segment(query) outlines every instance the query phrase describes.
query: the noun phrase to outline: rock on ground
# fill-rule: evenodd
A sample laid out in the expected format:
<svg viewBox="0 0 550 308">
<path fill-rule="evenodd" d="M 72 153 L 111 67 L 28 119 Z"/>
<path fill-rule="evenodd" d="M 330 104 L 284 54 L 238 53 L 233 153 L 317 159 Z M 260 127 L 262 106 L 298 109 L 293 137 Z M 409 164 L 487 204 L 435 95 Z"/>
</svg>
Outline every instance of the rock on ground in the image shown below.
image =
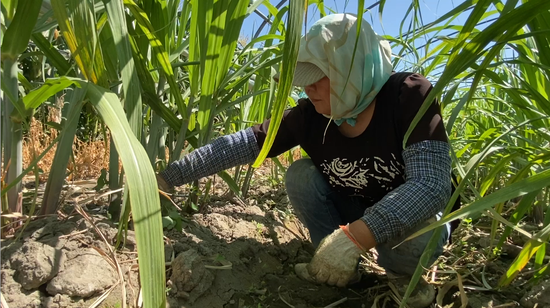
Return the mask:
<svg viewBox="0 0 550 308">
<path fill-rule="evenodd" d="M 193 302 L 212 286 L 214 278 L 213 274 L 205 268 L 204 264 L 201 257 L 196 250 L 190 249 L 178 255 L 172 263 L 172 274 L 170 278 L 171 289 L 171 293 L 180 298 L 188 299 L 191 303 Z"/>
<path fill-rule="evenodd" d="M 97 252 L 94 249 L 88 248 L 83 250 L 77 255 L 65 263 L 65 268 L 56 277 L 51 280 L 46 289 L 49 294 L 54 295 L 61 294 L 85 298 L 89 297 L 110 287 L 117 282 L 114 270 L 108 262 Z"/>
<path fill-rule="evenodd" d="M 58 294 L 52 297 L 46 297 L 42 306 L 39 307 L 52 308 L 56 308 L 77 307 L 87 307 L 82 299 L 77 302 L 73 302 L 70 297 L 65 295 Z"/>
<path fill-rule="evenodd" d="M 51 279 L 59 272 L 65 260 L 65 253 L 61 250 L 57 249 L 39 242 L 25 242 L 20 250 L 13 254 L 10 259 L 11 266 L 15 270 L 14 277 L 16 281 L 20 283 L 23 288 L 27 290 L 31 290 L 37 288 Z"/>
<path fill-rule="evenodd" d="M 1 274 L 1 278 L 2 294 L 10 307 L 40 308 L 41 308 L 41 296 L 38 290 L 33 291 L 29 291 L 22 289 L 19 283 L 15 282 L 13 277 L 14 271 L 10 269 L 3 268 Z"/>
<path fill-rule="evenodd" d="M 96 233 L 91 224 L 79 216 L 72 216 L 64 220 L 54 217 L 50 217 L 33 221 L 25 229 L 17 241 L 13 238 L 2 240 L 1 255 L 1 276 L 0 281 L 1 291 L 9 307 L 42 308 L 73 308 L 88 307 L 94 303 L 103 292 L 118 281 L 118 275 L 106 259 L 90 246 L 107 251 L 117 232 L 116 226 L 105 217 L 95 215 L 93 218 L 101 232 L 107 238 L 108 244 Z M 135 235 L 130 231 L 125 245 L 117 254 L 117 258 L 121 265 L 126 284 L 126 301 L 129 307 L 135 306 L 139 292 L 139 284 L 138 261 L 135 252 Z M 122 302 L 122 286 L 118 285 L 101 304 L 106 307 L 115 307 Z"/>
</svg>

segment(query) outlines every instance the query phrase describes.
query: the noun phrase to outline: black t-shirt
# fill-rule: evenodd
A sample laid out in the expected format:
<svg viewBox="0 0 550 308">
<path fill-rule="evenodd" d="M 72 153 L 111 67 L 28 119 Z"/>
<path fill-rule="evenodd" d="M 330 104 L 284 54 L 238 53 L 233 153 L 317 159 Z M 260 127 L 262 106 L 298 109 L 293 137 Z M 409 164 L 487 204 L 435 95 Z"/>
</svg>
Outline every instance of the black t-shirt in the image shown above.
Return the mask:
<svg viewBox="0 0 550 308">
<path fill-rule="evenodd" d="M 296 107 L 286 110 L 274 143 L 268 156 L 274 157 L 298 145 L 304 149 L 329 183 L 333 189 L 346 196 L 363 196 L 367 207 L 377 202 L 389 192 L 404 183 L 404 162 L 401 154 L 404 135 L 424 100 L 432 88 L 431 83 L 421 75 L 410 73 L 394 73 L 379 92 L 371 122 L 362 134 L 353 138 L 346 137 L 340 133 L 336 124 L 317 112 L 309 99 L 300 99 Z M 429 108 L 408 139 L 407 146 L 423 140 L 434 140 L 447 141 L 439 105 L 436 101 Z M 263 146 L 269 124 L 268 120 L 253 127 L 258 145 Z"/>
</svg>

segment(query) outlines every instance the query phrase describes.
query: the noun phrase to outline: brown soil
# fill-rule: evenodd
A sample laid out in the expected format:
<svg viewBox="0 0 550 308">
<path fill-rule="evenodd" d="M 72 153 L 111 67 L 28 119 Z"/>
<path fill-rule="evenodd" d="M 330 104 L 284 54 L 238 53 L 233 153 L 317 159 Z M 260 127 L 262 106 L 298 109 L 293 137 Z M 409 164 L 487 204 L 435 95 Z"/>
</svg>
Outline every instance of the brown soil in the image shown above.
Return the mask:
<svg viewBox="0 0 550 308">
<path fill-rule="evenodd" d="M 182 217 L 183 230 L 166 230 L 165 250 L 168 303 L 169 307 L 203 308 L 316 307 L 371 307 L 376 299 L 379 307 L 397 307 L 383 273 L 366 266 L 362 269 L 367 273 L 359 284 L 348 288 L 339 288 L 312 284 L 299 279 L 293 272 L 293 264 L 310 261 L 314 250 L 307 238 L 307 232 L 293 214 L 282 185 L 273 183 L 266 173 L 252 185 L 250 196 L 245 200 L 227 196 L 227 186 L 215 179 L 209 201 L 195 214 Z M 1 287 L 3 295 L 10 307 L 89 307 L 103 294 L 110 292 L 99 307 L 121 307 L 122 290 L 114 259 L 109 253 L 118 229 L 103 215 L 107 206 L 105 202 L 89 203 L 85 209 L 89 213 L 99 213 L 91 216 L 97 229 L 79 214 L 71 210 L 75 195 L 65 196 L 67 216 L 56 216 L 33 221 L 25 230 L 17 242 L 14 238 L 3 240 L 1 253 L 2 263 Z M 461 307 L 460 292 L 457 286 L 457 273 L 461 274 L 461 281 L 466 287 L 465 294 L 468 298 L 468 307 L 526 307 L 550 307 L 547 289 L 550 285 L 550 281 L 543 281 L 536 287 L 524 284 L 529 274 L 521 275 L 511 287 L 501 290 L 482 290 L 484 280 L 489 286 L 495 286 L 517 252 L 517 245 L 521 238 L 509 244 L 500 258 L 489 259 L 488 232 L 480 221 L 480 226 L 463 225 L 454 235 L 454 242 L 436 264 L 438 272 L 433 276 L 429 275 L 430 282 L 439 289 L 442 307 Z M 137 307 L 139 289 L 136 244 L 131 231 L 124 248 L 116 252 L 116 261 L 120 266 L 125 285 L 126 301 L 129 307 Z M 79 194 L 92 191 L 89 185 L 80 190 Z M 175 197 L 176 203 L 181 203 L 184 197 Z M 100 231 L 106 238 L 106 243 L 96 231 Z"/>
</svg>

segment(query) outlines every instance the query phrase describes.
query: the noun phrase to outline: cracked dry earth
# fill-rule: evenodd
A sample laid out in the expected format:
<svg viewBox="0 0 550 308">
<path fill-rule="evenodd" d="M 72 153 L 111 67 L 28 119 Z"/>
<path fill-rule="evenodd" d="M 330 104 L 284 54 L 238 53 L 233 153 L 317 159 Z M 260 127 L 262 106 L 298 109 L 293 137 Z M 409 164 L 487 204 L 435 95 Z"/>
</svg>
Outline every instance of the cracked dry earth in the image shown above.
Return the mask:
<svg viewBox="0 0 550 308">
<path fill-rule="evenodd" d="M 238 308 L 253 307 L 323 307 L 348 297 L 347 305 L 339 307 L 363 307 L 363 295 L 359 291 L 314 285 L 301 280 L 293 274 L 293 264 L 310 261 L 314 250 L 307 238 L 307 232 L 291 213 L 284 190 L 280 186 L 276 189 L 264 187 L 255 189 L 247 200 L 225 197 L 212 197 L 200 212 L 185 218 L 183 230 L 165 230 L 165 242 L 167 306 L 172 307 Z M 89 221 L 76 213 L 63 219 L 59 217 L 50 217 L 33 221 L 28 225 L 18 241 L 13 238 L 2 240 L 2 256 L 1 291 L 10 308 L 17 307 L 91 307 L 102 294 L 109 294 L 98 307 L 121 307 L 122 293 L 121 281 L 109 252 L 116 239 L 117 228 L 103 215 L 91 215 L 95 225 L 107 240 L 103 240 Z M 116 253 L 116 259 L 120 266 L 125 285 L 126 301 L 129 307 L 137 307 L 139 292 L 139 281 L 136 243 L 134 234 L 130 231 L 124 247 Z M 94 203 L 86 208 L 94 208 Z"/>
<path fill-rule="evenodd" d="M 293 272 L 293 264 L 310 261 L 314 251 L 303 227 L 294 217 L 283 188 L 266 185 L 254 189 L 247 200 L 214 196 L 200 212 L 185 218 L 182 231 L 165 230 L 165 241 L 167 306 L 172 307 L 201 308 L 254 308 L 371 307 L 378 297 L 380 306 L 397 307 L 389 296 L 381 297 L 389 291 L 385 276 L 368 275 L 362 282 L 350 288 L 338 288 L 311 284 L 298 279 Z M 90 307 L 102 294 L 109 294 L 99 307 L 121 307 L 123 290 L 120 283 L 120 277 L 108 253 L 116 235 L 116 227 L 103 215 L 92 216 L 96 226 L 106 238 L 107 243 L 98 235 L 90 223 L 78 214 L 64 219 L 53 217 L 34 221 L 26 228 L 19 241 L 13 239 L 3 240 L 1 254 L 2 262 L 1 291 L 10 307 Z M 520 307 L 550 307 L 550 281 L 545 281 L 529 291 L 525 290 L 513 300 L 496 292 L 468 292 L 468 307 Z M 134 235 L 130 232 L 123 248 L 115 253 L 125 284 L 126 301 L 129 307 L 137 307 L 139 287 L 136 243 Z M 462 307 L 455 287 L 445 298 L 443 307 Z M 448 258 L 457 251 L 448 251 L 442 259 Z M 217 196 L 223 196 L 223 191 L 215 191 Z M 220 184 L 216 183 L 213 189 L 221 189 Z"/>
</svg>

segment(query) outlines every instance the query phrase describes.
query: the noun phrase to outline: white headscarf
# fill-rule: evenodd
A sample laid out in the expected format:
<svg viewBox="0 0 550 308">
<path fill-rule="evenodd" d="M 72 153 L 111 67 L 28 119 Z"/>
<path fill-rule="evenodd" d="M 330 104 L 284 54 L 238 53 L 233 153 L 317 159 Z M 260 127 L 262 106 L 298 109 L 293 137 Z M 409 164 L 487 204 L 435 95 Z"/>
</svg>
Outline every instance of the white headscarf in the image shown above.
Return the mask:
<svg viewBox="0 0 550 308">
<path fill-rule="evenodd" d="M 345 121 L 354 126 L 357 115 L 368 107 L 390 76 L 392 71 L 391 58 L 391 49 L 389 43 L 376 34 L 368 23 L 363 20 L 361 24 L 361 29 L 357 38 L 357 17 L 351 14 L 336 14 L 326 16 L 315 22 L 306 35 L 301 39 L 295 78 L 301 71 L 301 66 L 305 67 L 303 63 L 311 63 L 318 67 L 330 80 L 331 91 L 330 95 L 331 113 L 330 117 L 339 125 Z"/>
</svg>

